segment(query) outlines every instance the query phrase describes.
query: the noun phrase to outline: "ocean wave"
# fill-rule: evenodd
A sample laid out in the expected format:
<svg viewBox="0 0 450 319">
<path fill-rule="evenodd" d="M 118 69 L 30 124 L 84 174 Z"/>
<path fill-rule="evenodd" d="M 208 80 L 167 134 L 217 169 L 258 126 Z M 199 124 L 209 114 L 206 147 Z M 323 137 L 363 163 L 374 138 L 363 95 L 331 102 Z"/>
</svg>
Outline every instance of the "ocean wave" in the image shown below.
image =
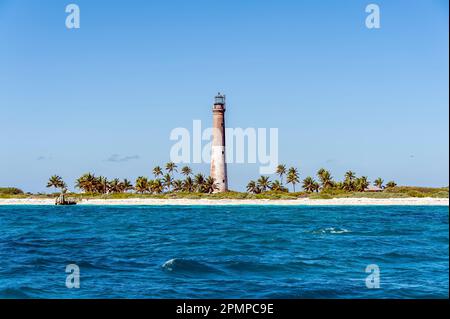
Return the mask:
<svg viewBox="0 0 450 319">
<path fill-rule="evenodd" d="M 238 273 L 250 273 L 271 274 L 283 272 L 296 272 L 312 268 L 326 267 L 325 263 L 319 260 L 299 260 L 287 259 L 285 260 L 280 260 L 269 263 L 270 262 L 243 261 L 231 261 L 227 262 L 223 265 L 227 270 Z"/>
<path fill-rule="evenodd" d="M 443 224 L 443 218 L 448 218 L 448 207 L 404 207 L 408 212 L 395 216 L 398 206 L 366 207 L 288 207 L 268 206 L 262 211 L 234 206 L 223 207 L 135 207 L 121 208 L 89 206 L 74 207 L 73 217 L 52 206 L 29 207 L 27 215 L 19 214 L 14 207 L 0 208 L 0 258 L 3 262 L 0 268 L 0 298 L 434 298 L 448 298 L 448 224 Z M 365 289 L 365 264 L 379 264 L 382 273 L 381 284 L 383 289 Z M 67 289 L 65 267 L 73 263 L 78 264 L 81 272 L 81 289 Z M 79 217 L 79 213 L 83 214 L 78 228 L 68 232 L 61 220 Z M 63 228 L 49 231 L 45 226 L 56 223 Z M 286 224 L 267 225 L 265 221 L 275 222 L 280 219 L 286 220 Z M 22 222 L 25 217 L 34 221 L 26 225 Z M 186 222 L 180 223 L 181 218 L 189 217 Z M 224 216 L 223 209 L 231 213 Z"/>
<path fill-rule="evenodd" d="M 163 263 L 161 267 L 164 271 L 172 273 L 181 273 L 190 274 L 188 273 L 205 274 L 211 273 L 216 274 L 222 272 L 218 269 L 205 263 L 202 263 L 194 260 L 179 258 L 173 258 Z"/>
<path fill-rule="evenodd" d="M 275 264 L 262 263 L 258 262 L 248 261 L 240 261 L 234 260 L 236 261 L 229 261 L 223 264 L 228 269 L 232 271 L 243 272 L 253 272 L 251 273 L 260 272 L 269 272 L 279 270 L 279 265 Z"/>
<path fill-rule="evenodd" d="M 350 233 L 351 231 L 347 229 L 343 228 L 327 227 L 328 228 L 323 228 L 312 231 L 313 234 L 337 234 Z"/>
</svg>

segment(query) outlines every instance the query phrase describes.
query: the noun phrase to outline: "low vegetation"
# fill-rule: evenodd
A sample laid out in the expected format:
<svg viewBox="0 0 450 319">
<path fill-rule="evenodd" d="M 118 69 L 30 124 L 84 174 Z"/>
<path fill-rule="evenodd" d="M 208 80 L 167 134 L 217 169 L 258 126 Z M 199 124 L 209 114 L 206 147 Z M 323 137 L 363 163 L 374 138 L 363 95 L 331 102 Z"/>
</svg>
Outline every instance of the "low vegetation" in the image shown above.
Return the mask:
<svg viewBox="0 0 450 319">
<path fill-rule="evenodd" d="M 81 191 L 80 193 L 68 193 L 66 184 L 60 176 L 55 175 L 50 177 L 46 186 L 54 189 L 58 192 L 51 194 L 24 194 L 22 190 L 15 188 L 0 188 L 0 198 L 19 198 L 23 197 L 52 198 L 64 193 L 74 198 L 96 198 L 115 199 L 138 198 L 158 198 L 165 199 L 174 198 L 197 199 L 205 198 L 212 199 L 292 199 L 303 198 L 320 199 L 343 198 L 395 198 L 420 197 L 449 198 L 449 188 L 436 188 L 398 186 L 394 181 L 390 181 L 385 184 L 383 178 L 378 178 L 371 183 L 366 176 L 358 176 L 352 171 L 346 172 L 342 181 L 336 181 L 328 170 L 321 168 L 316 175 L 317 179 L 310 175 L 301 180 L 298 168 L 293 167 L 287 168 L 286 165 L 278 165 L 276 172 L 278 179 L 272 180 L 267 176 L 262 176 L 246 185 L 247 192 L 238 192 L 230 191 L 223 193 L 215 193 L 217 186 L 213 178 L 200 173 L 194 174 L 191 168 L 187 166 L 182 167 L 179 172 L 176 163 L 168 162 L 163 169 L 157 165 L 152 171 L 153 178 L 142 176 L 138 177 L 134 183 L 126 179 L 121 180 L 116 178 L 110 180 L 103 176 L 96 176 L 92 173 L 87 173 L 76 180 L 75 187 Z M 302 191 L 295 190 L 301 186 Z"/>
<path fill-rule="evenodd" d="M 27 196 L 21 189 L 13 187 L 0 187 L 0 199 L 3 198 L 23 198 L 27 197 Z"/>
<path fill-rule="evenodd" d="M 0 187 L 0 194 L 3 195 L 15 195 L 24 194 L 24 193 L 21 189 L 13 187 Z"/>
</svg>

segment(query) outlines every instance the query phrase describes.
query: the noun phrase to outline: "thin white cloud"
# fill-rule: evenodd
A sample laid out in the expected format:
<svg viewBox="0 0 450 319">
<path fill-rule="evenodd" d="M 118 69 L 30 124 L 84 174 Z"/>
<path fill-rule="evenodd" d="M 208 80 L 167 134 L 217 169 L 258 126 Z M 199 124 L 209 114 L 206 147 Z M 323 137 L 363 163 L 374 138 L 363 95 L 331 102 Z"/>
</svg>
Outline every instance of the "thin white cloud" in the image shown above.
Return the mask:
<svg viewBox="0 0 450 319">
<path fill-rule="evenodd" d="M 112 154 L 109 158 L 104 161 L 111 162 L 127 162 L 131 160 L 135 160 L 140 158 L 140 156 L 138 155 L 121 156 L 120 154 Z"/>
</svg>

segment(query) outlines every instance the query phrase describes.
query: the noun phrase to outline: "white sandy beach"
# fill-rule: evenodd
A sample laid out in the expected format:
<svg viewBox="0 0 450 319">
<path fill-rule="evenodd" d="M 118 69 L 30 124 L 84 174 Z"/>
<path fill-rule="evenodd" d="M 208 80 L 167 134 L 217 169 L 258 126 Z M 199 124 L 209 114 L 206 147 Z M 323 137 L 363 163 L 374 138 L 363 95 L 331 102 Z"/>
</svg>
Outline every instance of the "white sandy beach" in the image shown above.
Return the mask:
<svg viewBox="0 0 450 319">
<path fill-rule="evenodd" d="M 417 206 L 428 205 L 449 206 L 449 198 L 396 198 L 386 199 L 364 198 L 347 198 L 325 199 L 311 199 L 305 198 L 294 200 L 267 200 L 263 199 L 253 200 L 221 199 L 153 199 L 147 198 L 145 199 L 135 198 L 133 199 L 84 199 L 77 205 L 149 205 L 153 206 L 162 205 L 244 205 L 299 205 L 314 206 L 357 205 L 407 205 Z M 55 199 L 31 199 L 0 199 L 0 205 L 55 205 Z"/>
</svg>

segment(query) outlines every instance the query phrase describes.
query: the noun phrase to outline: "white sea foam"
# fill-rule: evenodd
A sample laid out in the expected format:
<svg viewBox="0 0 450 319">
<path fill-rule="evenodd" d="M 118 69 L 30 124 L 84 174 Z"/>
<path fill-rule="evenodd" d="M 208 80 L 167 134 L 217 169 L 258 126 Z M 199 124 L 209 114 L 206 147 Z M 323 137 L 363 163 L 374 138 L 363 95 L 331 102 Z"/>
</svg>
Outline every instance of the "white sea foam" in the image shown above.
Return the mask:
<svg viewBox="0 0 450 319">
<path fill-rule="evenodd" d="M 352 232 L 349 230 L 344 228 L 326 227 L 328 228 L 324 228 L 313 231 L 313 233 L 320 234 L 339 234 Z"/>
<path fill-rule="evenodd" d="M 176 260 L 176 258 L 172 258 L 174 259 L 171 259 L 165 262 L 161 267 L 169 271 L 172 271 L 173 270 L 173 266 Z"/>
</svg>

